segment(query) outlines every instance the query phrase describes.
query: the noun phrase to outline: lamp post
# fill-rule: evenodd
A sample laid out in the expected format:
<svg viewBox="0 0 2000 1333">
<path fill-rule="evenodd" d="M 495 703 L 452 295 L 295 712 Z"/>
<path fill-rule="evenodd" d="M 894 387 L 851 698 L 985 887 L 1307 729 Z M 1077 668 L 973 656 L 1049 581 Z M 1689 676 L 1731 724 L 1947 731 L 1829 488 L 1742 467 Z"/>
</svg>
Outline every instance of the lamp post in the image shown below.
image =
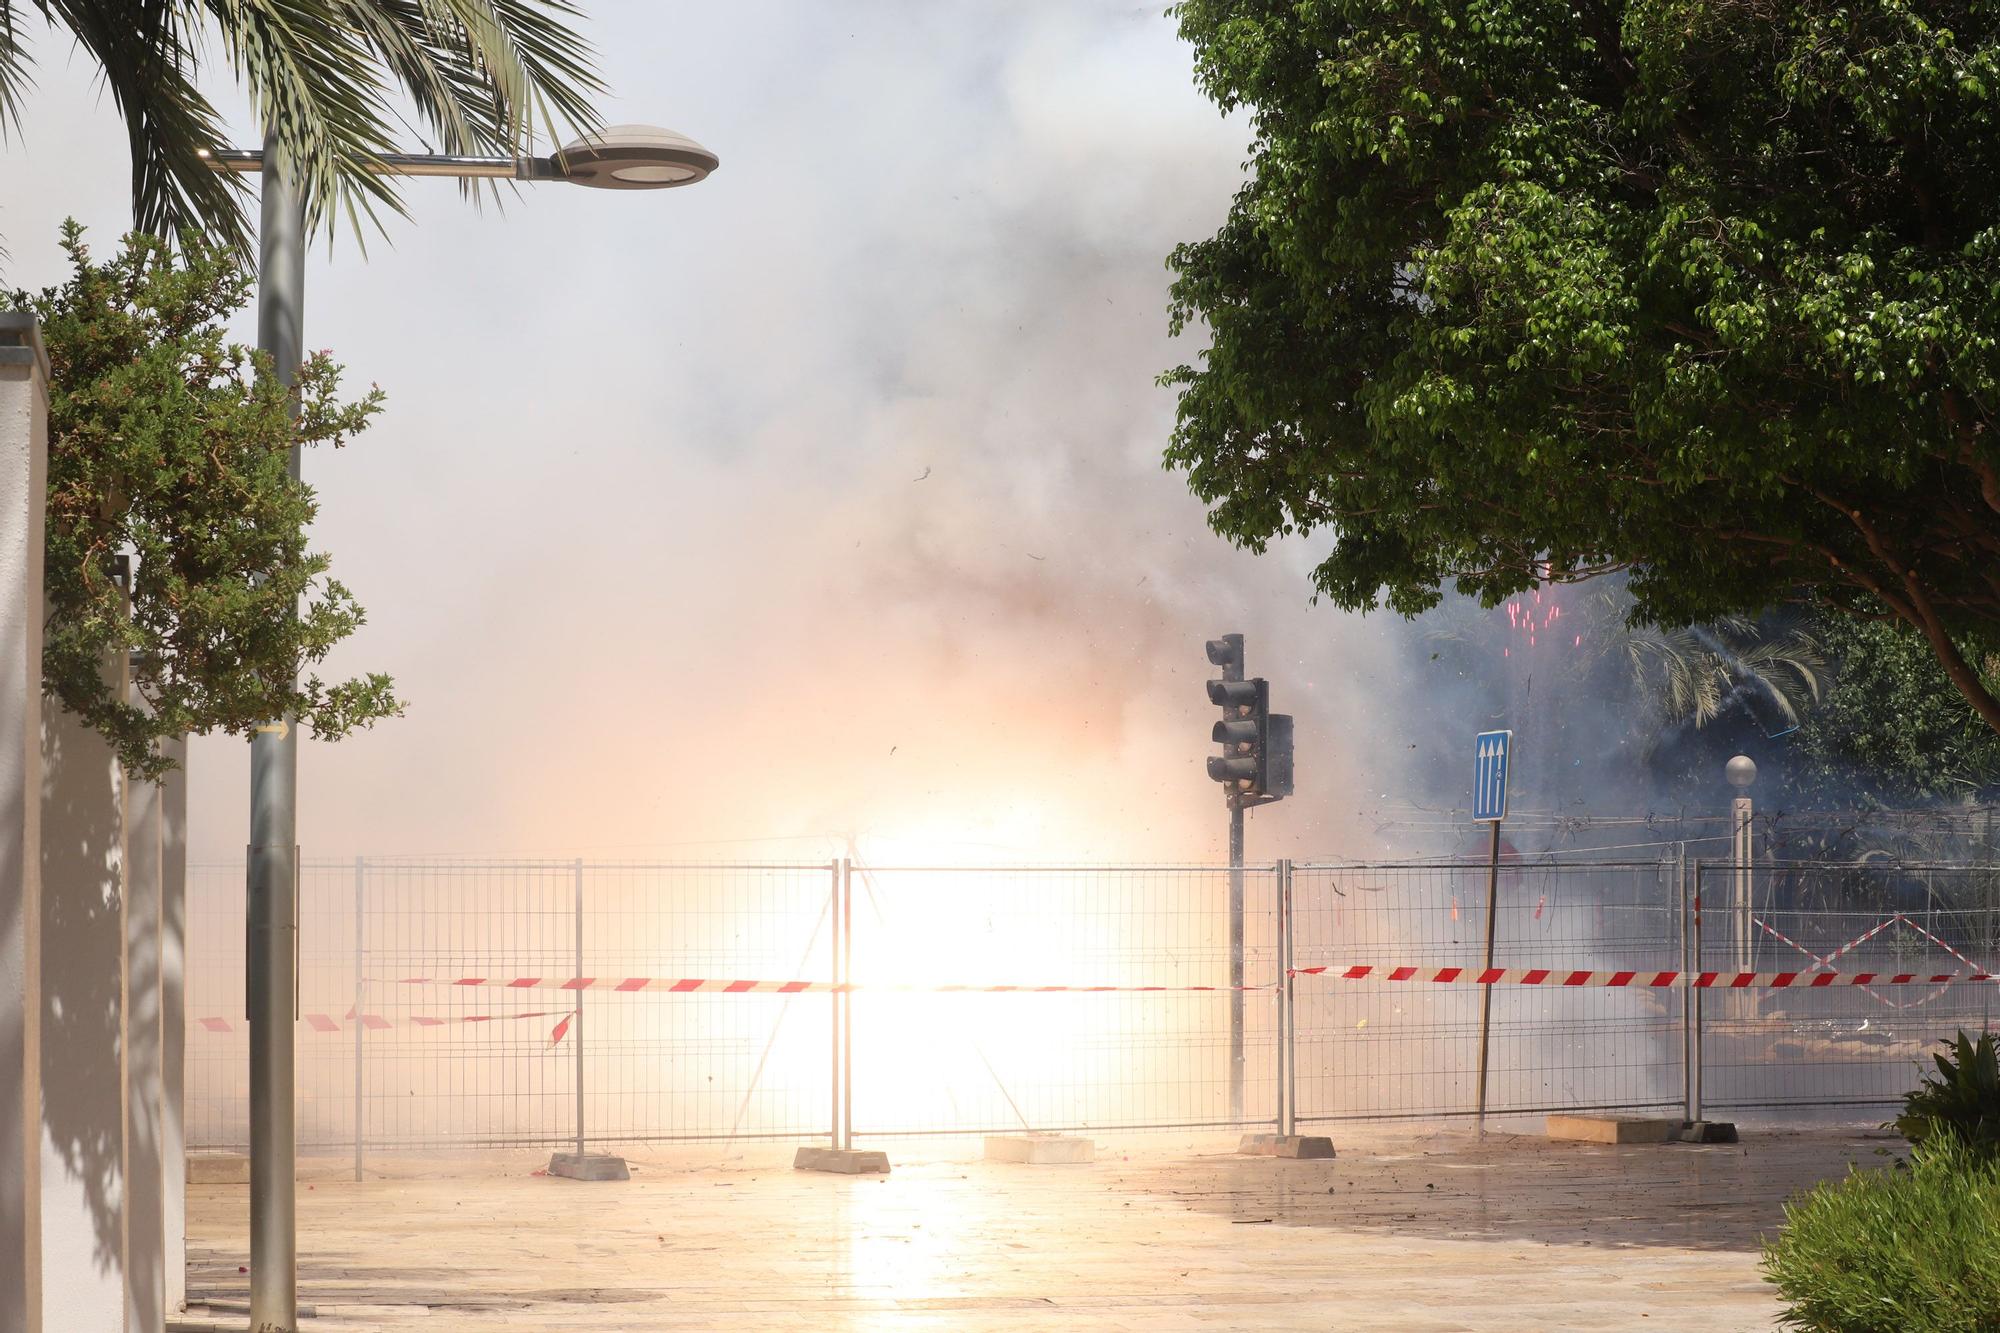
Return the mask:
<svg viewBox="0 0 2000 1333">
<path fill-rule="evenodd" d="M 1738 791 L 1732 802 L 1731 830 L 1732 836 L 1732 911 L 1736 942 L 1735 959 L 1736 971 L 1751 971 L 1753 925 L 1752 920 L 1753 801 L 1748 792 L 1757 775 L 1757 766 L 1749 756 L 1737 755 L 1725 764 L 1725 780 Z"/>
<path fill-rule="evenodd" d="M 259 726 L 251 741 L 251 806 L 246 889 L 247 925 L 246 987 L 250 1038 L 250 1327 L 262 1333 L 293 1333 L 297 1326 L 295 1076 L 293 1043 L 297 988 L 297 733 L 288 717 Z M 605 189 L 662 189 L 700 182 L 720 164 L 716 155 L 682 134 L 652 126 L 620 125 L 587 135 L 550 157 L 481 157 L 396 154 L 380 157 L 374 168 L 385 175 L 559 181 Z M 257 347 L 269 355 L 277 381 L 289 390 L 302 363 L 305 218 L 293 170 L 272 134 L 262 150 L 219 150 L 205 154 L 215 171 L 260 173 L 262 185 Z M 300 478 L 300 451 L 295 443 L 288 462 L 292 479 Z"/>
</svg>

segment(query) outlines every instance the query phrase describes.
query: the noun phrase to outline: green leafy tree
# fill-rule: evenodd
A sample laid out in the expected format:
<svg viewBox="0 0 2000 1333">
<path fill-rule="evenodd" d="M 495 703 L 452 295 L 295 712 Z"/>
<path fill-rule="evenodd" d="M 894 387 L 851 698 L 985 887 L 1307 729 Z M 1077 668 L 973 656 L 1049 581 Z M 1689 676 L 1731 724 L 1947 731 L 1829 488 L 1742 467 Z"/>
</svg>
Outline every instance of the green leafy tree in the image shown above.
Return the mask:
<svg viewBox="0 0 2000 1333">
<path fill-rule="evenodd" d="M 392 179 L 372 171 L 410 117 L 445 154 L 514 156 L 529 150 L 538 132 L 598 126 L 589 98 L 601 90 L 588 45 L 569 24 L 581 12 L 568 0 L 154 0 L 0 0 L 0 125 L 18 126 L 33 64 L 22 25 L 30 10 L 66 35 L 100 70 L 103 88 L 127 124 L 136 227 L 167 237 L 195 227 L 248 253 L 245 181 L 212 171 L 202 154 L 226 145 L 222 119 L 197 85 L 217 63 L 247 91 L 252 111 L 296 168 L 314 229 L 338 206 L 354 223 L 403 210 Z"/>
<path fill-rule="evenodd" d="M 1185 468 L 1217 531 L 1256 550 L 1286 533 L 1331 533 L 1315 586 L 1340 606 L 1421 611 L 1450 583 L 1491 603 L 1537 584 L 1627 570 L 1638 623 L 1705 624 L 1798 600 L 1908 624 L 1981 719 L 2000 731 L 2000 701 L 1974 664 L 2000 635 L 2000 54 L 2000 7 L 1964 0 L 1756 3 L 1716 0 L 1185 0 L 1176 10 L 1204 91 L 1225 110 L 1249 110 L 1252 171 L 1215 236 L 1174 251 L 1173 329 L 1207 328 L 1208 350 L 1162 378 L 1180 391 L 1169 465 Z"/>
<path fill-rule="evenodd" d="M 168 767 L 154 745 L 159 739 L 214 730 L 246 735 L 271 718 L 297 717 L 321 738 L 335 738 L 400 711 L 389 677 L 375 674 L 327 683 L 312 669 L 364 622 L 363 610 L 340 583 L 328 577 L 329 557 L 308 549 L 306 529 L 318 509 L 311 489 L 287 474 L 291 448 L 343 444 L 381 409 L 379 389 L 350 402 L 339 398 L 339 368 L 324 351 L 307 357 L 289 394 L 243 347 L 225 341 L 224 323 L 248 301 L 250 281 L 232 253 L 189 236 L 177 255 L 159 240 L 134 233 L 109 263 L 94 263 L 73 221 L 62 232 L 73 273 L 63 286 L 0 300 L 39 319 L 51 366 L 45 587 L 49 603 L 44 656 L 44 690 L 112 742 L 128 771 L 155 776 Z M 118 696 L 104 681 L 103 662 L 119 651 L 132 654 L 132 681 L 145 707 Z"/>
<path fill-rule="evenodd" d="M 1834 682 L 1818 707 L 1805 714 L 1791 742 L 1798 769 L 1792 781 L 1802 790 L 1820 789 L 1846 797 L 1858 779 L 1876 799 L 1901 801 L 1972 798 L 2000 786 L 2000 737 L 1980 725 L 1978 717 L 1952 687 L 1923 639 L 1893 623 L 1822 615 L 1816 628 L 1835 667 Z M 1989 689 L 2000 687 L 2000 658 L 1986 656 L 1977 663 Z"/>
</svg>

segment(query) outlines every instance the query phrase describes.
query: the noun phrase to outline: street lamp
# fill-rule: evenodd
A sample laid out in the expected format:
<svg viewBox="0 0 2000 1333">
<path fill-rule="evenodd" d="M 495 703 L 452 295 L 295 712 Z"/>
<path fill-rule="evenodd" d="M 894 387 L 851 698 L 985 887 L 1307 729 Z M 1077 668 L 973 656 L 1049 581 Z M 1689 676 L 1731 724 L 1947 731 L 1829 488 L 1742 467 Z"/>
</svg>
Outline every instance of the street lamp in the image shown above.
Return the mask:
<svg viewBox="0 0 2000 1333">
<path fill-rule="evenodd" d="M 246 973 L 250 1055 L 251 1257 L 250 1327 L 267 1333 L 295 1333 L 297 1318 L 295 1062 L 297 899 L 297 734 L 291 718 L 258 726 L 251 741 L 251 808 L 246 905 L 248 918 Z M 714 153 L 675 131 L 643 125 L 620 125 L 588 133 L 547 158 L 392 154 L 378 157 L 371 168 L 384 175 L 562 181 L 597 188 L 635 190 L 672 188 L 701 181 L 720 164 Z M 263 150 L 218 150 L 204 154 L 217 172 L 258 172 L 262 177 L 258 341 L 281 385 L 290 390 L 302 361 L 305 218 L 292 167 L 269 132 Z M 289 456 L 289 476 L 300 478 L 300 450 L 295 444 Z"/>
<path fill-rule="evenodd" d="M 512 179 L 522 181 L 561 181 L 597 188 L 624 189 L 662 189 L 700 182 L 720 164 L 715 154 L 687 136 L 659 127 L 628 123 L 585 134 L 549 157 L 460 156 L 427 154 L 385 154 L 376 159 L 374 170 L 383 175 L 469 179 Z M 264 151 L 232 149 L 201 152 L 214 170 L 235 173 L 262 173 L 269 147 Z"/>
</svg>

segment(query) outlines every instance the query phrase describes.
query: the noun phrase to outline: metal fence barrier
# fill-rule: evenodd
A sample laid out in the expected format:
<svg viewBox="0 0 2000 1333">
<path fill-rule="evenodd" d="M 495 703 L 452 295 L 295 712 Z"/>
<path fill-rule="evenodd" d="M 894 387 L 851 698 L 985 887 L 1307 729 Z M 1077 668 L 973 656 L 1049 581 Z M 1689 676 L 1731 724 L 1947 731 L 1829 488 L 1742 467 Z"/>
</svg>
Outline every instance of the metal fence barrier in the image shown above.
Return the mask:
<svg viewBox="0 0 2000 1333">
<path fill-rule="evenodd" d="M 367 859 L 302 866 L 297 1130 L 306 1149 L 353 1152 L 358 1173 L 369 1151 L 760 1138 L 800 1141 L 1017 1131 L 1256 1127 L 1473 1114 L 1481 986 L 1338 976 L 1343 967 L 1478 968 L 1487 893 L 1483 863 L 1268 863 L 1243 868 L 1242 988 L 1233 990 L 1227 866 L 914 867 L 849 864 L 674 864 Z M 1994 1027 L 1993 983 L 1932 985 L 1711 991 L 1681 986 L 1493 985 L 1488 1109 L 1496 1117 L 1568 1110 L 1885 1106 L 1907 1090 L 1936 1037 Z M 1972 973 L 2000 964 L 2000 867 L 1693 863 L 1671 847 L 1659 861 L 1510 860 L 1499 873 L 1495 966 L 1646 973 L 1817 969 Z M 188 1115 L 191 1146 L 238 1147 L 248 1138 L 241 865 L 190 867 Z"/>
<path fill-rule="evenodd" d="M 298 1136 L 302 1146 L 398 1149 L 442 1145 L 484 1147 L 737 1138 L 806 1138 L 828 1135 L 834 1075 L 824 1055 L 833 1007 L 828 993 L 624 995 L 602 989 L 564 989 L 561 982 L 588 976 L 832 978 L 835 865 L 654 865 L 568 861 L 458 862 L 361 860 L 343 864 L 307 862 L 301 876 Z M 237 1146 L 247 1139 L 247 1043 L 243 1012 L 241 868 L 191 867 L 188 1099 L 190 1143 Z M 451 985 L 472 977 L 549 983 L 535 986 Z"/>
<path fill-rule="evenodd" d="M 1481 988 L 1477 985 L 1301 977 L 1294 990 L 1299 1122 L 1394 1118 L 1438 1119 L 1475 1113 Z M 1487 1112 L 1498 1117 L 1555 1111 L 1667 1108 L 1683 1101 L 1682 1017 L 1679 996 L 1670 990 L 1495 986 Z M 1295 966 L 1475 967 L 1482 961 L 1487 869 L 1482 863 L 1388 865 L 1302 864 L 1295 869 Z M 1509 864 L 1499 873 L 1494 966 L 1661 971 L 1680 967 L 1681 889 L 1677 862 Z"/>
<path fill-rule="evenodd" d="M 1700 967 L 1710 970 L 1914 974 L 1921 978 L 2000 971 L 2000 865 L 1862 865 L 1806 862 L 1750 865 L 1704 864 L 1695 868 Z M 1907 984 L 1764 988 L 1698 995 L 1699 1101 L 1709 1106 L 1747 1109 L 1878 1106 L 1898 1101 L 1944 1040 L 1961 1031 L 1993 1031 L 2000 987 L 1992 983 L 1922 982 Z"/>
</svg>

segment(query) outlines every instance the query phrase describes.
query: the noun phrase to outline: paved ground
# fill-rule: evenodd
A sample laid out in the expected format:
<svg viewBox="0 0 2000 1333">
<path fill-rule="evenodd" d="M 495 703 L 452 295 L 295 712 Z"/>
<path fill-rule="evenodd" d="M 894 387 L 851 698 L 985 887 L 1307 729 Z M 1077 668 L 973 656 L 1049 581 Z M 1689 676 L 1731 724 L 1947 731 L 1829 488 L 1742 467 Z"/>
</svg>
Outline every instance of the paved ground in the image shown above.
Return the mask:
<svg viewBox="0 0 2000 1333">
<path fill-rule="evenodd" d="M 1748 1133 L 1742 1146 L 1591 1147 L 1520 1137 L 1338 1135 L 1343 1155 L 1331 1163 L 1235 1157 L 1218 1142 L 1107 1147 L 1093 1166 L 1004 1166 L 954 1159 L 938 1145 L 889 1145 L 897 1169 L 888 1179 L 793 1173 L 780 1149 L 681 1151 L 637 1158 L 631 1183 L 583 1184 L 535 1175 L 529 1159 L 394 1164 L 360 1185 L 317 1169 L 300 1188 L 301 1298 L 320 1312 L 306 1327 L 446 1331 L 759 1329 L 1024 1330 L 1768 1330 L 1777 1310 L 1757 1272 L 1757 1237 L 1779 1223 L 1783 1198 L 1889 1146 L 1879 1137 L 1817 1131 Z M 245 1186 L 205 1185 L 189 1188 L 193 1298 L 245 1299 Z"/>
</svg>

